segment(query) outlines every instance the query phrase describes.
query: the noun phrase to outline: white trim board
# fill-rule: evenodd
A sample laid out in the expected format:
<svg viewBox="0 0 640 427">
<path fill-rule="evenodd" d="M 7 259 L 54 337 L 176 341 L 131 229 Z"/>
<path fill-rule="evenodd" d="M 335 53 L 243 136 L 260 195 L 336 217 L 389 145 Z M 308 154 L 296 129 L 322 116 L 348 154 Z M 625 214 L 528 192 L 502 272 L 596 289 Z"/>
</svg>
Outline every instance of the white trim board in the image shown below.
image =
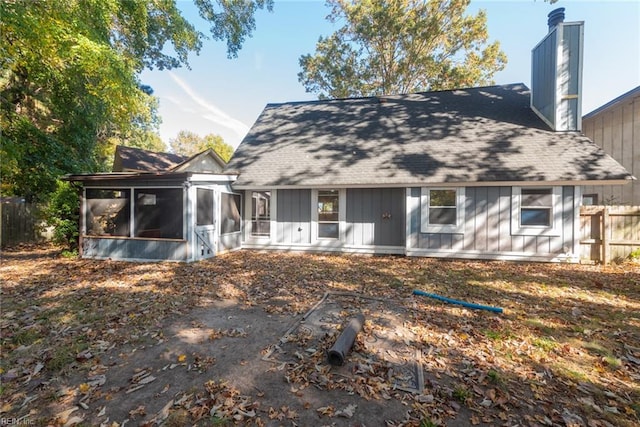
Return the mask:
<svg viewBox="0 0 640 427">
<path fill-rule="evenodd" d="M 361 188 L 409 188 L 432 187 L 511 187 L 515 186 L 524 187 L 535 186 L 533 187 L 548 186 L 573 186 L 596 185 L 623 185 L 631 182 L 633 179 L 619 179 L 615 180 L 572 180 L 534 181 L 498 181 L 484 182 L 480 181 L 462 182 L 414 182 L 410 183 L 380 184 L 371 183 L 367 184 L 348 184 L 306 185 L 259 185 L 255 186 L 237 185 L 232 184 L 234 191 L 241 190 L 251 190 L 258 191 L 300 189 L 338 189 Z"/>
</svg>

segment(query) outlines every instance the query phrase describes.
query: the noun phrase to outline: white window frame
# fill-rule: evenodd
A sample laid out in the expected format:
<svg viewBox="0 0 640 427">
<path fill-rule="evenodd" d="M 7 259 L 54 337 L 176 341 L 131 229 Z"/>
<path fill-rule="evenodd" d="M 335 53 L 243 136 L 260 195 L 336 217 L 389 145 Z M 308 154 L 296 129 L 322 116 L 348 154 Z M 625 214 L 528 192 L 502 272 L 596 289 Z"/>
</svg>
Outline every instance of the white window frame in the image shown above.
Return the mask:
<svg viewBox="0 0 640 427">
<path fill-rule="evenodd" d="M 513 235 L 550 236 L 560 236 L 562 228 L 562 186 L 528 186 L 526 187 L 512 187 L 512 195 L 511 230 Z M 547 226 L 542 225 L 538 226 L 524 225 L 521 224 L 522 188 L 533 189 L 551 189 L 552 202 L 551 209 L 551 224 Z"/>
<path fill-rule="evenodd" d="M 343 242 L 346 226 L 346 189 L 330 188 L 322 188 L 320 189 L 312 189 L 311 201 L 312 205 L 311 216 L 311 242 L 324 242 L 331 244 L 334 242 Z M 320 191 L 338 191 L 339 216 L 339 227 L 338 238 L 333 238 L 319 237 L 318 234 L 319 219 L 318 208 L 318 198 Z"/>
<path fill-rule="evenodd" d="M 421 233 L 454 233 L 458 234 L 464 232 L 465 206 L 465 187 L 421 187 L 421 200 L 420 204 L 421 212 Z M 430 195 L 431 190 L 456 190 L 456 224 L 430 224 L 429 221 Z"/>
</svg>

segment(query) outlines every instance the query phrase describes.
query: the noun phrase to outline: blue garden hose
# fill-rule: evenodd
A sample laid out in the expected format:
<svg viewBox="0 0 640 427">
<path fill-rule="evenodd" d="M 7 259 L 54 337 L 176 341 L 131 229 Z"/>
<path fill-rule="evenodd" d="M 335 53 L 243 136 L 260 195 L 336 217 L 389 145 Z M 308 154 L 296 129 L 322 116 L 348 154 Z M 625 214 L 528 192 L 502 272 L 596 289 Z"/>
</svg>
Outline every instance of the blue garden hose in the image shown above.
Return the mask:
<svg viewBox="0 0 640 427">
<path fill-rule="evenodd" d="M 498 313 L 502 313 L 503 309 L 499 307 L 488 306 L 476 304 L 458 300 L 452 299 L 435 294 L 422 291 L 418 290 L 414 290 L 413 293 L 415 295 L 424 296 L 445 302 L 460 305 L 468 308 L 485 310 Z"/>
</svg>

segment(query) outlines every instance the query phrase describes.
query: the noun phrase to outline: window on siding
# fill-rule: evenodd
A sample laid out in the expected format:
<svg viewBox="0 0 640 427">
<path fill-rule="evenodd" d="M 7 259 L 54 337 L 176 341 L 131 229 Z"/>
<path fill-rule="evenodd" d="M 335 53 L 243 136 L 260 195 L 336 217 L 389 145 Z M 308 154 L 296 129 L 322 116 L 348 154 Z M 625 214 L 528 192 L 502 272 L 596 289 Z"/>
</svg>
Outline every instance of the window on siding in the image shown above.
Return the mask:
<svg viewBox="0 0 640 427">
<path fill-rule="evenodd" d="M 130 203 L 131 191 L 128 189 L 86 189 L 86 234 L 93 236 L 119 236 L 128 237 L 130 234 Z"/>
<path fill-rule="evenodd" d="M 457 233 L 462 232 L 463 228 L 464 214 L 464 188 L 422 188 L 421 193 L 421 232 L 428 233 Z"/>
<path fill-rule="evenodd" d="M 514 187 L 512 194 L 512 233 L 518 235 L 542 235 L 553 236 L 560 235 L 562 223 L 562 187 L 558 186 L 552 187 Z"/>
<path fill-rule="evenodd" d="M 270 224 L 271 218 L 270 214 L 271 208 L 271 191 L 254 191 L 251 195 L 251 236 L 258 237 L 270 237 Z"/>
<path fill-rule="evenodd" d="M 318 238 L 324 238 L 339 239 L 339 192 L 336 190 L 320 190 L 318 193 Z"/>
<path fill-rule="evenodd" d="M 237 194 L 222 193 L 221 198 L 221 220 L 222 224 L 221 229 L 221 234 L 226 234 L 238 232 L 240 231 L 241 221 L 240 210 L 241 212 L 241 196 Z"/>
<path fill-rule="evenodd" d="M 549 227 L 552 225 L 553 203 L 553 196 L 551 188 L 537 188 L 531 189 L 521 188 L 520 222 L 521 226 L 536 226 Z"/>
<path fill-rule="evenodd" d="M 429 190 L 429 211 L 428 220 L 429 224 L 446 225 L 456 225 L 457 218 L 456 211 L 456 190 L 442 189 L 438 189 L 436 190 Z"/>
</svg>

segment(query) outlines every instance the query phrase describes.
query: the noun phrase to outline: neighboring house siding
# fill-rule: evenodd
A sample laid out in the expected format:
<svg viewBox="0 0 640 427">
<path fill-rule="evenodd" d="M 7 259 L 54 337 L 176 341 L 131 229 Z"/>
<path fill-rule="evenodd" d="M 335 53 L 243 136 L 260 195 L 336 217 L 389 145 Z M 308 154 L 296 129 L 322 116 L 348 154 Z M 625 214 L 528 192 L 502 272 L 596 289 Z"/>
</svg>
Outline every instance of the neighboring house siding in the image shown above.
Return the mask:
<svg viewBox="0 0 640 427">
<path fill-rule="evenodd" d="M 635 90 L 632 96 L 612 106 L 594 114 L 590 114 L 583 119 L 583 133 L 621 164 L 636 177 L 640 177 L 640 91 Z M 637 180 L 629 184 L 610 186 L 587 186 L 584 190 L 584 195 L 593 194 L 598 194 L 598 204 L 610 204 L 640 205 L 640 184 Z"/>
<path fill-rule="evenodd" d="M 277 224 L 276 235 L 277 243 L 282 244 L 309 244 L 311 237 L 311 190 L 301 189 L 303 190 L 278 190 L 277 195 Z"/>
<path fill-rule="evenodd" d="M 405 188 L 387 188 L 385 189 L 347 189 L 346 224 L 346 244 L 352 246 L 396 246 L 403 247 L 405 243 Z"/>
<path fill-rule="evenodd" d="M 526 235 L 512 232 L 512 187 L 466 187 L 465 192 L 465 218 L 463 230 L 458 233 L 421 233 L 420 188 L 411 188 L 407 203 L 411 208 L 407 251 L 412 255 L 456 256 L 510 258 L 516 259 L 520 256 L 533 259 L 542 259 L 574 251 L 573 242 L 575 219 L 574 187 L 565 185 L 562 189 L 561 213 L 562 223 L 559 236 Z"/>
</svg>

